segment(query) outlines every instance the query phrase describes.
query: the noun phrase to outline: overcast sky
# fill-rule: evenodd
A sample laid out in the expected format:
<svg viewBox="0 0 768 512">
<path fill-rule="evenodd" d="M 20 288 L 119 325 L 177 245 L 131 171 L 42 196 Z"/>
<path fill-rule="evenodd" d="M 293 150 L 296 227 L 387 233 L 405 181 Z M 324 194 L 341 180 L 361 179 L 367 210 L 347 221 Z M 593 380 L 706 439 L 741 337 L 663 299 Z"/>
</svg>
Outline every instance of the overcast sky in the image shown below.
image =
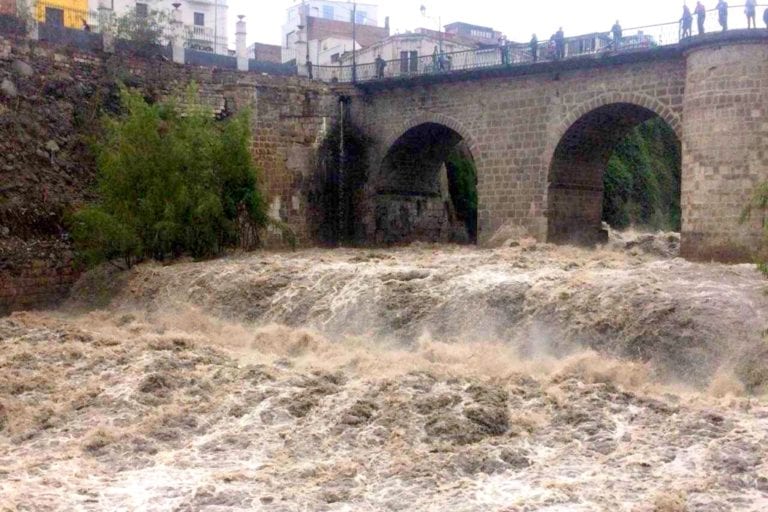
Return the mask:
<svg viewBox="0 0 768 512">
<path fill-rule="evenodd" d="M 551 0 L 547 1 L 537 0 L 441 0 L 381 0 L 369 2 L 379 5 L 379 18 L 382 25 L 385 15 L 390 17 L 393 31 L 404 31 L 423 26 L 436 30 L 438 22 L 422 18 L 419 7 L 424 3 L 430 15 L 441 16 L 443 25 L 460 21 L 491 27 L 504 33 L 513 41 L 527 41 L 535 31 L 540 39 L 547 38 L 562 25 L 567 36 L 599 31 L 608 31 L 618 17 L 625 28 L 678 20 L 681 15 L 683 0 Z M 229 0 L 230 26 L 230 43 L 234 47 L 234 25 L 237 14 L 245 14 L 248 27 L 248 44 L 255 41 L 274 44 L 280 44 L 282 26 L 286 17 L 286 9 L 299 0 Z M 716 4 L 716 0 L 708 0 L 704 3 L 711 9 Z M 692 7 L 696 0 L 688 0 Z"/>
</svg>

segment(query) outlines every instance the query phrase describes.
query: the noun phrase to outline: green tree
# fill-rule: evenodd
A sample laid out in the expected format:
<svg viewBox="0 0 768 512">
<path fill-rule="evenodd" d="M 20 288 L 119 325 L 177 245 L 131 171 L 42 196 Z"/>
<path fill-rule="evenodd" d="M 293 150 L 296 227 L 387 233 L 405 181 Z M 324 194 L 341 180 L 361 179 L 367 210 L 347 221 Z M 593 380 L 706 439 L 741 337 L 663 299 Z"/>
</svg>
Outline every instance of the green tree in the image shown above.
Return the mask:
<svg viewBox="0 0 768 512">
<path fill-rule="evenodd" d="M 464 222 L 471 240 L 476 241 L 477 235 L 477 214 L 478 204 L 477 181 L 477 172 L 474 162 L 470 157 L 459 151 L 453 151 L 446 162 L 448 173 L 450 194 L 459 219 Z"/>
<path fill-rule="evenodd" d="M 654 118 L 637 127 L 618 145 L 609 161 L 604 178 L 603 220 L 615 228 L 623 228 L 633 225 L 646 226 L 656 229 L 679 231 L 681 226 L 680 192 L 681 160 L 679 143 L 673 130 L 661 118 Z"/>
<path fill-rule="evenodd" d="M 150 53 L 165 42 L 166 35 L 171 19 L 170 15 L 165 11 L 151 10 L 145 15 L 139 13 L 135 7 L 114 19 L 113 29 L 118 39 L 131 41 L 134 46 L 134 50 L 140 53 Z"/>
<path fill-rule="evenodd" d="M 745 222 L 755 211 L 764 212 L 768 211 L 768 183 L 763 183 L 758 187 L 753 195 L 752 199 L 745 209 L 742 215 L 742 222 Z M 768 277 L 768 217 L 764 217 L 763 227 L 765 235 L 763 245 L 758 252 L 756 259 L 759 269 Z"/>
<path fill-rule="evenodd" d="M 218 122 L 197 102 L 195 90 L 190 91 L 183 109 L 171 103 L 148 104 L 138 92 L 121 91 L 122 115 L 103 118 L 103 140 L 95 145 L 98 173 L 98 202 L 74 214 L 70 220 L 72 234 L 78 251 L 89 265 L 118 258 L 129 264 L 144 257 L 160 259 L 187 254 L 197 257 L 208 257 L 239 241 L 239 225 L 264 226 L 267 220 L 265 205 L 257 187 L 257 174 L 249 152 L 250 143 L 249 114 L 244 111 L 224 122 Z"/>
</svg>

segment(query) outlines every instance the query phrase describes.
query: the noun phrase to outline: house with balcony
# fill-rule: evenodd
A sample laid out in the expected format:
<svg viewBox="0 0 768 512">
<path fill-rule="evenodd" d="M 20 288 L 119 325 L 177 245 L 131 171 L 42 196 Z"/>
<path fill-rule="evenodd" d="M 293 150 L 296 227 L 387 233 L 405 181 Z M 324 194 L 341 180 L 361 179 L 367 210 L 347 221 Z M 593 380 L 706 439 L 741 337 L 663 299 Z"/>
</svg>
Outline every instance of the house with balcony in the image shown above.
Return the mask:
<svg viewBox="0 0 768 512">
<path fill-rule="evenodd" d="M 147 15 L 153 11 L 163 11 L 169 13 L 175 9 L 174 4 L 179 4 L 178 8 L 182 13 L 182 21 L 185 27 L 188 47 L 195 49 L 213 52 L 226 55 L 228 51 L 228 38 L 227 34 L 228 26 L 228 0 L 89 0 L 92 9 L 98 9 L 100 1 L 113 9 L 116 16 L 120 16 L 135 9 L 138 16 Z"/>
<path fill-rule="evenodd" d="M 38 21 L 47 25 L 76 29 L 84 29 L 86 24 L 92 29 L 98 29 L 99 17 L 98 12 L 100 8 L 108 8 L 117 18 L 134 11 L 138 17 L 148 17 L 154 12 L 166 12 L 170 23 L 170 13 L 177 8 L 183 13 L 181 17 L 186 33 L 187 47 L 226 55 L 228 51 L 228 37 L 227 33 L 228 9 L 227 0 L 33 0 L 32 11 Z"/>
</svg>

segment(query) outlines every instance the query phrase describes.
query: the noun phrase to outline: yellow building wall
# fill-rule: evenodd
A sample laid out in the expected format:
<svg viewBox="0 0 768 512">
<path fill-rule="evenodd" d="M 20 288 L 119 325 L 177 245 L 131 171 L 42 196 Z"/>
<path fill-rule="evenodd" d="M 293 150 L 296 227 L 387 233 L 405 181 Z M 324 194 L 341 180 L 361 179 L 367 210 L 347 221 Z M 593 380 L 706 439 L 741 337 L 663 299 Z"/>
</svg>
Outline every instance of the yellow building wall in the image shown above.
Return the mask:
<svg viewBox="0 0 768 512">
<path fill-rule="evenodd" d="M 51 0 L 47 2 L 38 0 L 36 10 L 36 17 L 39 22 L 46 22 L 46 13 L 47 9 L 59 9 L 63 11 L 63 19 L 65 27 L 79 29 L 83 28 L 83 19 L 88 19 L 88 0 Z"/>
</svg>

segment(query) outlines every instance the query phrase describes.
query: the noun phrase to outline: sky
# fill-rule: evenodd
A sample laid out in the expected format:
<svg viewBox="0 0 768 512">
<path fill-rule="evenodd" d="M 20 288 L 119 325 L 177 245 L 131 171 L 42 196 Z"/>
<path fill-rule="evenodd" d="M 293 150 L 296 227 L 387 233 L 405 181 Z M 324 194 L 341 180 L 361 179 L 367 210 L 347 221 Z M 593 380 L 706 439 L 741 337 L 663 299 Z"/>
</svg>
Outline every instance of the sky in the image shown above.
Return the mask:
<svg viewBox="0 0 768 512">
<path fill-rule="evenodd" d="M 437 29 L 438 21 L 422 17 L 420 10 L 422 3 L 427 9 L 427 14 L 436 18 L 440 16 L 443 25 L 458 21 L 491 27 L 506 34 L 510 41 L 527 42 L 535 31 L 540 39 L 548 38 L 562 25 L 567 36 L 600 31 L 608 32 L 618 17 L 624 28 L 634 27 L 678 20 L 682 11 L 683 0 L 615 0 L 520 0 L 512 1 L 490 0 L 444 0 L 439 2 L 432 0 L 368 0 L 379 6 L 379 24 L 383 25 L 384 16 L 390 16 L 392 30 L 403 32 L 420 27 Z M 297 0 L 229 0 L 230 43 L 234 47 L 234 25 L 239 14 L 244 14 L 247 23 L 248 43 L 259 42 L 273 44 L 281 44 L 281 28 L 285 20 L 287 8 L 301 1 Z M 716 4 L 716 0 L 708 0 L 704 3 L 711 9 Z"/>
</svg>

